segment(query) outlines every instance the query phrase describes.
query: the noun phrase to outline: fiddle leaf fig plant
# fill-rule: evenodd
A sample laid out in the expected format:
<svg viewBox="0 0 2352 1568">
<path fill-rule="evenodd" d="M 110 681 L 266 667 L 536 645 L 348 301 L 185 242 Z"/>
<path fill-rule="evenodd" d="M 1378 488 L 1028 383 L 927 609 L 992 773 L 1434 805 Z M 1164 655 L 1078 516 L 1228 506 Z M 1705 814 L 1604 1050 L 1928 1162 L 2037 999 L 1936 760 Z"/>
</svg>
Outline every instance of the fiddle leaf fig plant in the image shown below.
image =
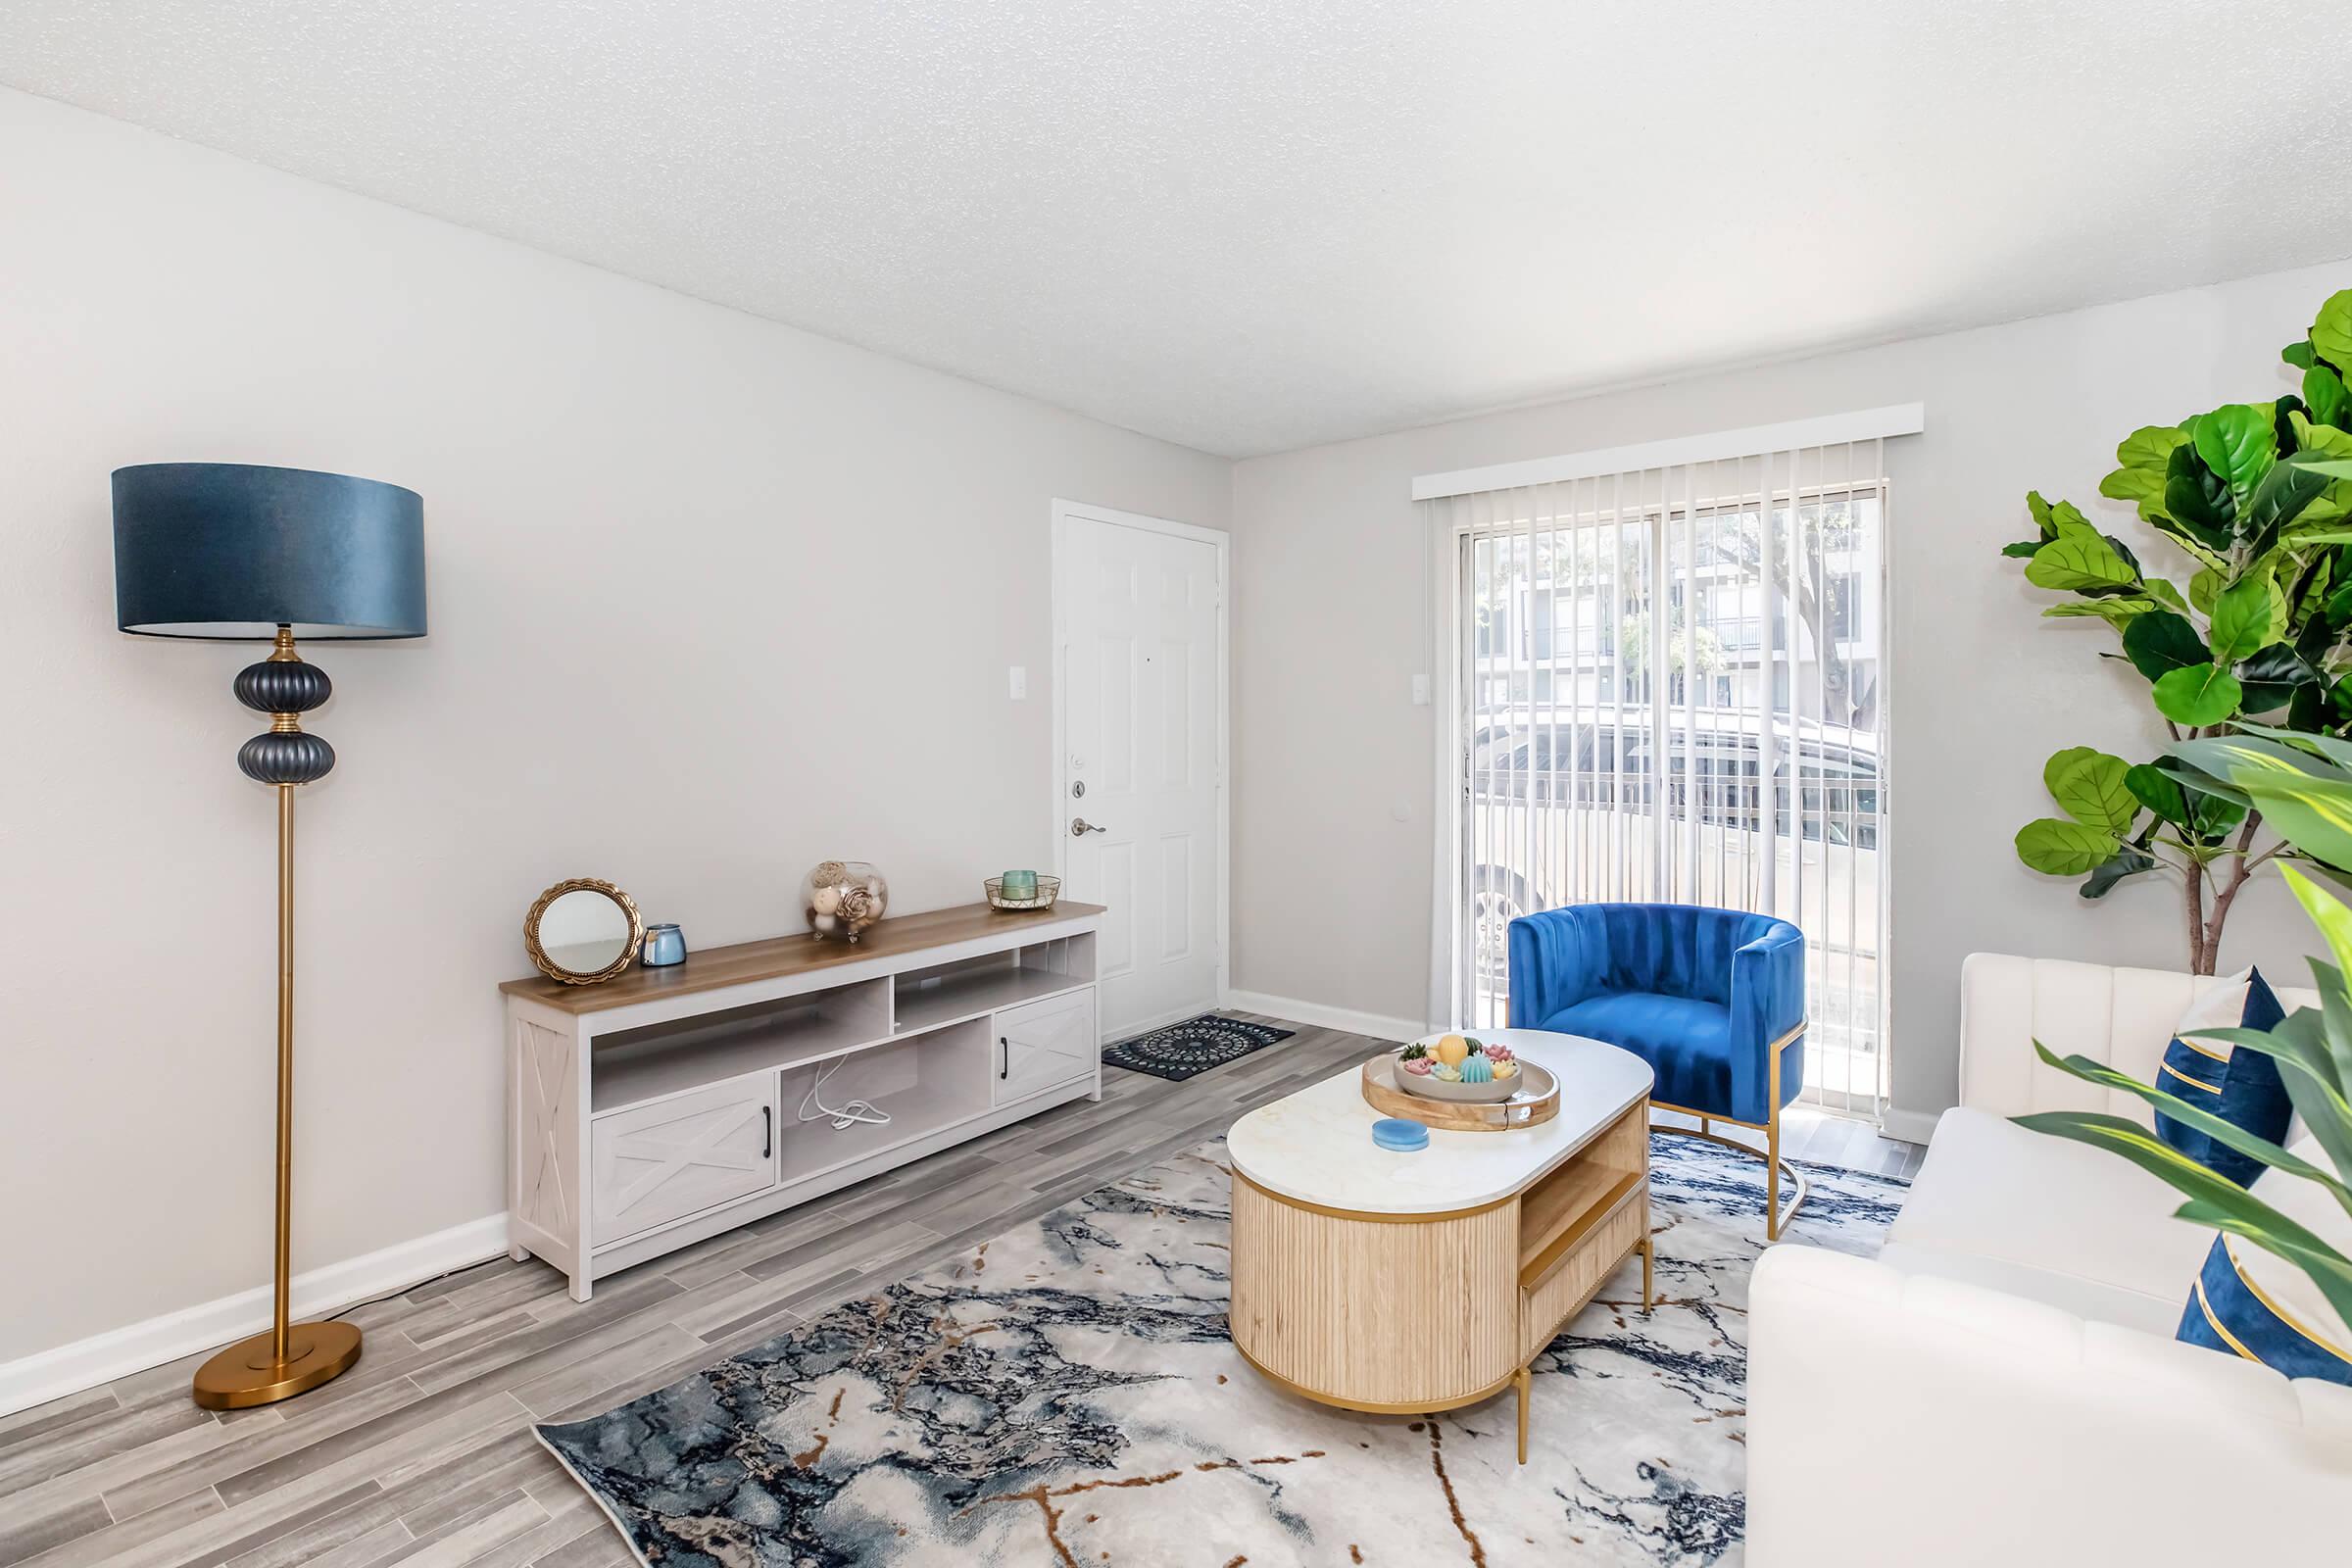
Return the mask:
<svg viewBox="0 0 2352 1568">
<path fill-rule="evenodd" d="M 2239 719 L 2266 718 L 2293 733 L 2336 737 L 2352 726 L 2352 288 L 2324 302 L 2306 338 L 2281 352 L 2300 389 L 2268 403 L 2229 404 L 2171 425 L 2147 425 L 2123 438 L 2100 494 L 2129 504 L 2190 568 L 2184 585 L 2149 573 L 2132 549 L 2067 501 L 2027 496 L 2035 536 L 2005 547 L 2032 586 L 2069 597 L 2043 610 L 2047 618 L 2097 617 L 2118 637 L 2117 657 L 2147 681 L 2147 700 L 2176 742 L 2213 736 Z M 2282 839 L 2262 843 L 2262 810 L 2239 800 L 2184 788 L 2167 767 L 2075 746 L 2049 758 L 2043 779 L 2061 814 L 2034 820 L 2016 834 L 2016 853 L 2033 870 L 2082 879 L 2081 896 L 2096 900 L 2127 879 L 2153 872 L 2180 877 L 2192 972 L 2212 974 L 2230 907 L 2252 870 L 2290 850 Z"/>
<path fill-rule="evenodd" d="M 2082 1055 L 2058 1056 L 2036 1040 L 2035 1049 L 2043 1062 L 2103 1089 L 2131 1094 L 2175 1120 L 2274 1170 L 2321 1187 L 2336 1204 L 2352 1215 L 2352 907 L 2290 866 L 2284 877 L 2325 943 L 2329 958 L 2309 960 L 2322 1006 L 2300 1008 L 2273 1030 L 2213 1029 L 2191 1035 L 2275 1057 L 2290 1100 L 2326 1163 L 2303 1157 L 2177 1097 Z M 2163 774 L 2186 794 L 2220 801 L 2236 811 L 2258 810 L 2280 832 L 2296 857 L 2352 876 L 2352 743 L 2336 737 L 2243 723 L 2234 733 L 2185 742 L 2168 755 Z M 2343 1320 L 2352 1323 L 2352 1258 L 2311 1229 L 2165 1142 L 2134 1119 L 2097 1112 L 2052 1111 L 2015 1117 L 2022 1126 L 2111 1151 L 2173 1186 L 2187 1199 L 2175 1217 L 2244 1239 L 2300 1268 Z"/>
</svg>

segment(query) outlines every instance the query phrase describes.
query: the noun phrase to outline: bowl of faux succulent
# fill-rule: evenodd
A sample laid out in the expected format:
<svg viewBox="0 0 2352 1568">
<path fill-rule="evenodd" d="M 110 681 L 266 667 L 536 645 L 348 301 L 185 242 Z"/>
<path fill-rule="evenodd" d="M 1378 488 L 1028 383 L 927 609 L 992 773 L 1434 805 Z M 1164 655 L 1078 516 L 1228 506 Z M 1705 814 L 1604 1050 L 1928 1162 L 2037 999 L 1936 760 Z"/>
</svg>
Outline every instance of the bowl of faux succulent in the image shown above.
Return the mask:
<svg viewBox="0 0 2352 1568">
<path fill-rule="evenodd" d="M 1522 1086 L 1520 1067 L 1509 1048 L 1497 1042 L 1484 1042 L 1472 1036 L 1448 1034 L 1432 1041 L 1409 1044 L 1396 1053 L 1395 1078 L 1396 1086 L 1413 1095 L 1432 1100 L 1473 1103 L 1494 1103 L 1508 1100 Z"/>
</svg>

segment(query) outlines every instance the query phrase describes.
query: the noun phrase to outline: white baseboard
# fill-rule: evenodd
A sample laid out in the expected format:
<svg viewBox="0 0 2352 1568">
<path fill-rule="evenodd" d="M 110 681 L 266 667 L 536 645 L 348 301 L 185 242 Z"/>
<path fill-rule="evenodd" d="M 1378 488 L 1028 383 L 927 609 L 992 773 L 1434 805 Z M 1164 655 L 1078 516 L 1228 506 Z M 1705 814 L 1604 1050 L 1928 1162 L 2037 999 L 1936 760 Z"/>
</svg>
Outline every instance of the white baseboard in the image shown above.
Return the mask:
<svg viewBox="0 0 2352 1568">
<path fill-rule="evenodd" d="M 1427 1023 L 1248 991 L 1227 990 L 1220 1005 L 1368 1036 L 1378 1040 L 1411 1041 L 1431 1032 L 1432 1026 Z"/>
<path fill-rule="evenodd" d="M 1923 1146 L 1929 1143 L 1941 1113 L 1908 1110 L 1888 1107 L 1881 1114 L 1881 1129 L 1886 1137 Z"/>
<path fill-rule="evenodd" d="M 265 1285 L 0 1364 L 0 1416 L 241 1339 L 270 1326 L 272 1288 Z M 297 1319 L 313 1318 L 407 1289 L 425 1280 L 501 1255 L 508 1248 L 507 1216 L 501 1212 L 295 1276 L 290 1285 L 290 1309 Z"/>
</svg>

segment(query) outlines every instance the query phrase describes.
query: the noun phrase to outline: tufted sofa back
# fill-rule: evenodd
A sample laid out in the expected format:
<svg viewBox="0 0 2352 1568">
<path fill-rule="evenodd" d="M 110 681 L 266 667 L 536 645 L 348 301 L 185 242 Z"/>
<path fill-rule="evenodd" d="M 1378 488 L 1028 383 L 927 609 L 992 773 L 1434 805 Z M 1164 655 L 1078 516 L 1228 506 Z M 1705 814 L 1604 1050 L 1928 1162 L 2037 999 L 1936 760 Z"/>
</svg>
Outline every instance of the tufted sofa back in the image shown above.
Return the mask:
<svg viewBox="0 0 2352 1568">
<path fill-rule="evenodd" d="M 1963 960 L 1959 1086 L 1961 1103 L 2003 1117 L 2056 1109 L 2102 1111 L 2152 1125 L 2152 1110 L 2135 1097 L 2101 1089 L 2042 1064 L 2032 1048 L 2035 1038 L 2057 1054 L 2083 1054 L 2147 1083 L 2153 1082 L 2175 1027 L 2194 997 L 2223 981 L 2184 973 L 1980 953 Z M 2287 1013 L 2320 1004 L 2315 991 L 2278 984 L 2282 975 L 2264 974 Z"/>
</svg>

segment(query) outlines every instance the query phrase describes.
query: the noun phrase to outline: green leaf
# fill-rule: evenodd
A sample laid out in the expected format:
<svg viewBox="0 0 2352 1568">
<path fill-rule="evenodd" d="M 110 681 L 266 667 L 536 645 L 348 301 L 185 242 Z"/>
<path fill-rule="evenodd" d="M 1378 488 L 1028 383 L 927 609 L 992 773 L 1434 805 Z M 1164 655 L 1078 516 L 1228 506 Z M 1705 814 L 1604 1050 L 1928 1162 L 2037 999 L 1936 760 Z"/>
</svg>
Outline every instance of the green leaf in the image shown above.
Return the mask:
<svg viewBox="0 0 2352 1568">
<path fill-rule="evenodd" d="M 2135 582 L 2139 573 L 2120 556 L 2109 541 L 2091 529 L 2063 529 L 2058 536 L 2035 552 L 2026 570 L 2027 581 L 2041 588 L 2065 591 L 2110 590 Z"/>
<path fill-rule="evenodd" d="M 2060 1059 L 2036 1039 L 2034 1048 L 2044 1062 L 2095 1086 L 2136 1097 L 2161 1113 L 2264 1165 L 2323 1185 L 2347 1212 L 2352 1214 L 2352 1189 L 2332 1173 L 2166 1091 L 2139 1082 L 2109 1065 L 2076 1054 Z"/>
<path fill-rule="evenodd" d="M 2287 364 L 2298 368 L 2308 368 L 2314 365 L 2317 357 L 2313 346 L 2308 339 L 2287 345 L 2281 352 L 2281 359 Z"/>
<path fill-rule="evenodd" d="M 2200 463 L 2227 483 L 2238 513 L 2244 513 L 2260 480 L 2273 468 L 2278 457 L 2274 409 L 2269 405 L 2226 405 L 2196 418 L 2190 438 Z"/>
<path fill-rule="evenodd" d="M 2250 797 L 2225 779 L 2214 776 L 2190 764 L 2176 755 L 2166 755 L 2153 765 L 2180 784 L 2188 796 L 2223 800 L 2238 808 L 2241 812 L 2251 808 Z"/>
<path fill-rule="evenodd" d="M 2267 573 L 2259 576 L 2251 574 L 2221 592 L 2216 598 L 2209 630 L 2212 662 L 2217 664 L 2233 664 L 2275 640 L 2281 617 L 2273 596 L 2273 580 Z"/>
<path fill-rule="evenodd" d="M 2078 821 L 2120 838 L 2137 817 L 2141 806 L 2127 784 L 2128 765 L 2122 759 L 2085 746 L 2056 752 L 2045 764 L 2043 781 L 2055 803 Z"/>
<path fill-rule="evenodd" d="M 2302 1006 L 2270 1032 L 2236 1026 L 2185 1031 L 2183 1038 L 2218 1041 L 2274 1057 L 2284 1074 L 2308 1078 L 2343 1103 L 2343 1113 L 2335 1119 L 2352 1131 L 2352 1101 L 2343 1101 L 2342 1075 L 2325 1035 L 2322 1010 Z M 2329 1116 L 2306 1119 L 2315 1125 L 2329 1122 Z"/>
<path fill-rule="evenodd" d="M 2110 858 L 2093 867 L 2079 891 L 2079 896 L 2085 900 L 2096 900 L 2103 897 L 2124 879 L 2155 869 L 2159 863 L 2154 858 L 2132 846 L 2126 844 Z"/>
<path fill-rule="evenodd" d="M 2163 469 L 2154 467 L 2120 467 L 2102 477 L 2099 487 L 2101 495 L 2137 504 L 2160 502 L 2164 494 L 2167 477 Z"/>
<path fill-rule="evenodd" d="M 2075 618 L 2094 616 L 2105 620 L 2120 631 L 2127 628 L 2134 619 L 2157 608 L 2148 598 L 2133 596 L 2112 596 L 2064 602 L 2046 607 L 2040 613 L 2045 618 Z"/>
<path fill-rule="evenodd" d="M 2207 663 L 2175 668 L 2156 680 L 2152 689 L 2156 707 L 2167 717 L 2188 727 L 2200 727 L 2220 723 L 2237 710 L 2243 693 L 2238 680 L 2217 664 Z"/>
<path fill-rule="evenodd" d="M 2080 822 L 2057 818 L 2039 818 L 2018 831 L 2014 841 L 2019 858 L 2032 869 L 2055 876 L 2082 875 L 2115 856 L 2121 846 L 2112 834 Z"/>
<path fill-rule="evenodd" d="M 2178 426 L 2151 425 L 2139 428 L 2124 439 L 2116 450 L 2116 461 L 2126 468 L 2152 468 L 2161 473 L 2165 469 L 2173 451 L 2188 439 L 2187 433 Z"/>
<path fill-rule="evenodd" d="M 2352 371 L 2352 288 L 2334 293 L 2321 306 L 2308 339 L 2318 355 L 2342 371 Z"/>
<path fill-rule="evenodd" d="M 2338 1311 L 2352 1321 L 2352 1264 L 2310 1230 L 2159 1139 L 2151 1129 L 2119 1116 L 2074 1111 L 2054 1111 L 2015 1117 L 2014 1122 L 2031 1130 L 2067 1138 L 2115 1152 L 2168 1183 L 2199 1205 L 2199 1217 L 2219 1228 L 2229 1228 L 2309 1270 L 2304 1256 L 2344 1266 L 2340 1287 L 2331 1287 L 2329 1275 L 2312 1276 Z"/>
<path fill-rule="evenodd" d="M 2157 606 L 2183 614 L 2190 609 L 2179 589 L 2166 578 L 2148 578 L 2143 581 L 2142 587 L 2147 596 Z"/>
<path fill-rule="evenodd" d="M 2284 529 L 2292 525 L 2334 482 L 2311 464 L 2291 461 L 2275 466 L 2257 486 L 2243 515 L 2243 528 L 2251 549 L 2258 553 L 2268 549 Z M 2297 536 L 2300 543 L 2310 543 L 2316 537 L 2307 533 Z"/>
<path fill-rule="evenodd" d="M 2184 829 L 2192 824 L 2187 796 L 2180 784 L 2152 763 L 2135 764 L 2127 770 L 2126 784 L 2139 804 L 2167 822 Z"/>
<path fill-rule="evenodd" d="M 2280 1231 L 2276 1222 L 2285 1218 L 2256 1199 L 2246 1205 L 2230 1204 L 2227 1200 L 2195 1200 L 2176 1210 L 2175 1218 L 2236 1235 L 2296 1265 L 2314 1282 L 2341 1317 L 2352 1300 L 2352 1263 L 2324 1242 L 2312 1247 L 2302 1239 L 2312 1235 L 2298 1226 L 2291 1232 Z"/>
<path fill-rule="evenodd" d="M 2188 594 L 2190 604 L 2199 612 L 2210 616 L 2224 581 L 2222 574 L 2214 569 L 2201 569 L 2191 576 Z"/>
<path fill-rule="evenodd" d="M 2221 779 L 2243 794 L 2286 842 L 2325 864 L 2341 869 L 2352 869 L 2352 771 L 2330 765 L 2301 751 L 2267 740 L 2229 735 L 2181 743 L 2170 755 L 2190 767 Z"/>
<path fill-rule="evenodd" d="M 2307 457 L 2352 458 L 2352 431 L 2315 423 L 2299 415 L 2290 416 L 2290 422 L 2302 450 L 2297 460 Z"/>
<path fill-rule="evenodd" d="M 2352 740 L 2321 733 L 2314 733 L 2288 728 L 2279 728 L 2248 722 L 2237 726 L 2241 733 L 2278 742 L 2282 745 L 2313 754 L 2343 768 L 2352 769 Z"/>
<path fill-rule="evenodd" d="M 2352 910 L 2302 873 L 2290 866 L 2281 868 L 2287 884 L 2328 944 L 2335 967 L 2339 973 L 2352 972 Z"/>
<path fill-rule="evenodd" d="M 2004 557 L 2023 559 L 2030 559 L 2041 546 L 2044 541 L 2037 539 L 2013 543 L 2003 546 L 2001 553 Z"/>
<path fill-rule="evenodd" d="M 2169 611 L 2159 610 L 2136 615 L 2123 633 L 2122 644 L 2125 655 L 2143 676 L 2152 681 L 2177 668 L 2213 662 L 2215 657 L 2189 619 Z"/>
<path fill-rule="evenodd" d="M 2336 370 L 2325 366 L 2315 366 L 2305 370 L 2302 382 L 2303 398 L 2310 410 L 2313 422 L 2331 427 L 2343 428 L 2352 417 L 2352 393 L 2348 393 L 2344 380 Z"/>
<path fill-rule="evenodd" d="M 2176 450 L 2169 461 L 2165 505 L 2166 513 L 2206 549 L 2226 553 L 2234 542 L 2235 500 L 2228 482 L 2203 465 L 2193 446 L 2185 445 Z"/>
<path fill-rule="evenodd" d="M 2250 713 L 2267 712 L 2289 703 L 2298 687 L 2323 682 L 2324 675 L 2307 662 L 2292 644 L 2281 642 L 2268 646 L 2239 663 L 2236 671 L 2241 683 L 2243 711 Z"/>
</svg>

